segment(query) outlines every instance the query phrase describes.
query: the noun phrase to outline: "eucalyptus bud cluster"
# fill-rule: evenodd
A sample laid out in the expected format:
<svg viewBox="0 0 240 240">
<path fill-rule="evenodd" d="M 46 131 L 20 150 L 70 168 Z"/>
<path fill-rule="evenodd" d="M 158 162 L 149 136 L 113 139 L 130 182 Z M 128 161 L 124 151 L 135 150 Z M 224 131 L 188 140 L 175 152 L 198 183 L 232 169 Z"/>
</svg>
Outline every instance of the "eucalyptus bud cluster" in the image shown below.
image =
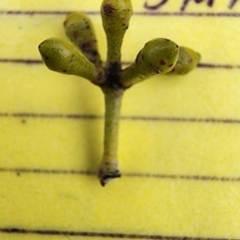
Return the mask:
<svg viewBox="0 0 240 240">
<path fill-rule="evenodd" d="M 149 78 L 154 75 L 173 74 L 186 74 L 197 66 L 200 59 L 200 54 L 189 48 L 180 46 L 171 40 L 163 38 L 156 38 L 146 43 L 137 55 L 135 61 L 128 67 L 122 70 L 121 55 L 121 49 L 125 33 L 129 26 L 130 19 L 133 14 L 131 0 L 102 0 L 101 13 L 103 25 L 107 41 L 107 58 L 104 64 L 98 51 L 97 40 L 91 20 L 84 14 L 75 12 L 68 14 L 63 24 L 66 34 L 70 41 L 57 38 L 50 38 L 42 42 L 39 46 L 39 50 L 43 60 L 47 67 L 51 70 L 61 73 L 79 76 L 88 80 L 101 88 L 104 95 L 105 103 L 104 147 L 103 157 L 99 168 L 98 175 L 101 185 L 104 186 L 108 181 L 121 176 L 118 166 L 118 156 L 117 152 L 118 144 L 118 134 L 121 102 L 124 92 L 135 84 Z"/>
</svg>

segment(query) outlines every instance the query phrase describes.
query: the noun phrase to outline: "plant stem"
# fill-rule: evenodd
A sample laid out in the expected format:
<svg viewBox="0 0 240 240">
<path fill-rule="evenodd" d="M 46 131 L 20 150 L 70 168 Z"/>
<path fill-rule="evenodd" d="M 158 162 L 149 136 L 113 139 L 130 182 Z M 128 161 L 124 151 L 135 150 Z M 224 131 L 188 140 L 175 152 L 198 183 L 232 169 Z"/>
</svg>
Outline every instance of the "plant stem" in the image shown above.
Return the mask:
<svg viewBox="0 0 240 240">
<path fill-rule="evenodd" d="M 105 116 L 104 139 L 104 149 L 102 162 L 101 162 L 98 174 L 101 185 L 104 186 L 110 180 L 121 176 L 120 172 L 118 169 L 118 156 L 117 152 L 118 148 L 118 134 L 121 102 L 124 90 L 120 89 L 116 89 L 108 87 L 101 87 L 104 93 L 105 99 Z"/>
<path fill-rule="evenodd" d="M 112 68 L 112 65 L 114 65 L 118 62 L 120 66 L 121 60 L 120 62 L 121 57 L 121 53 L 120 51 L 122 44 L 122 39 L 118 39 L 118 37 L 110 35 L 111 36 L 107 36 L 107 56 L 106 67 L 108 68 Z"/>
<path fill-rule="evenodd" d="M 151 74 L 141 73 L 141 68 L 140 70 L 136 63 L 134 63 L 128 67 L 121 72 L 121 76 L 120 80 L 121 84 L 125 87 L 129 87 L 147 78 Z"/>
</svg>

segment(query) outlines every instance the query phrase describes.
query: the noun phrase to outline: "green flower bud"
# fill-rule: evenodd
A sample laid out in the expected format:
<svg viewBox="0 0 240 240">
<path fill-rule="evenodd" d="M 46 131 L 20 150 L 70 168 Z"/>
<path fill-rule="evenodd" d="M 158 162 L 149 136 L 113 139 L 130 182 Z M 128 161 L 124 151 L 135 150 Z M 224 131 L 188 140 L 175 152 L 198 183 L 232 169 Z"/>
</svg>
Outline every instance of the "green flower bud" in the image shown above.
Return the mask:
<svg viewBox="0 0 240 240">
<path fill-rule="evenodd" d="M 58 72 L 68 74 L 77 75 L 85 78 L 96 84 L 100 84 L 102 80 L 102 73 L 97 70 L 95 66 L 88 60 L 86 58 L 74 45 L 68 41 L 56 38 L 51 38 L 42 42 L 39 46 L 39 50 L 43 60 L 47 67 L 52 70 Z"/>
<path fill-rule="evenodd" d="M 180 47 L 179 56 L 176 64 L 173 69 L 170 73 L 179 74 L 185 74 L 189 72 L 194 68 L 195 68 L 200 60 L 201 56 L 200 54 L 189 48 L 185 47 Z"/>
<path fill-rule="evenodd" d="M 178 58 L 179 48 L 177 44 L 170 40 L 161 38 L 157 38 L 150 41 L 146 43 L 143 49 L 139 52 L 135 61 L 132 65 L 127 68 L 122 72 L 120 82 L 126 87 L 130 87 L 131 85 L 143 80 L 153 75 L 160 74 L 164 74 L 170 72 L 173 68 Z"/>
<path fill-rule="evenodd" d="M 119 63 L 120 65 L 121 53 L 120 53 L 123 37 L 124 35 L 126 30 L 128 29 L 129 23 L 130 18 L 132 14 L 132 5 L 130 0 L 103 0 L 101 7 L 101 13 L 103 24 L 104 29 L 106 33 L 107 39 L 108 48 L 107 59 L 107 63 L 108 65 L 112 63 Z"/>
<path fill-rule="evenodd" d="M 81 13 L 70 13 L 64 22 L 64 26 L 66 34 L 71 41 L 72 42 L 81 49 L 82 53 L 86 56 L 88 60 L 97 65 L 101 65 L 101 62 L 97 46 L 97 42 L 93 27 L 90 19 L 85 15 Z"/>
</svg>

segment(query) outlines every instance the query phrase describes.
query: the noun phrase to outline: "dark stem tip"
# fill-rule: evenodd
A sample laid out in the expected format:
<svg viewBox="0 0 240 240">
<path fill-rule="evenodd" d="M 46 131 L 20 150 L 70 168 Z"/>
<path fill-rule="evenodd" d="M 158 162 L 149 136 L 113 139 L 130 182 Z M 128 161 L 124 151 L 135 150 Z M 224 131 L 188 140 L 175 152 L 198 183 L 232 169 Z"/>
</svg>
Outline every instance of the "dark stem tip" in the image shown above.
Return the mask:
<svg viewBox="0 0 240 240">
<path fill-rule="evenodd" d="M 121 176 L 121 174 L 119 170 L 118 169 L 113 172 L 105 172 L 101 169 L 100 168 L 98 175 L 98 177 L 102 186 L 104 187 L 107 183 L 116 178 L 120 178 Z"/>
</svg>

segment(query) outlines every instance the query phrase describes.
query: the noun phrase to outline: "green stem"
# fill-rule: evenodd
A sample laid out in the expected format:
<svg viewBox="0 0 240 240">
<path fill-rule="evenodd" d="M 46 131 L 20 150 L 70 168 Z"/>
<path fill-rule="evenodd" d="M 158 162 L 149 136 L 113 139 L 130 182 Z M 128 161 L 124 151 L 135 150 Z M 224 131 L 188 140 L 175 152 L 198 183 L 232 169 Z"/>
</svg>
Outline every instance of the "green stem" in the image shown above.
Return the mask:
<svg viewBox="0 0 240 240">
<path fill-rule="evenodd" d="M 121 37 L 117 36 L 108 36 L 107 34 L 107 56 L 106 67 L 107 69 L 112 68 L 112 65 L 115 65 L 117 62 L 120 66 L 121 62 L 121 52 L 122 40 L 123 36 L 122 35 L 120 40 L 119 38 Z"/>
<path fill-rule="evenodd" d="M 120 82 L 123 86 L 127 88 L 128 87 L 132 86 L 132 85 L 144 80 L 152 75 L 157 74 L 153 72 L 151 73 L 153 74 L 149 73 L 141 73 L 141 68 L 140 70 L 136 63 L 134 63 L 128 67 L 121 72 L 120 78 Z"/>
<path fill-rule="evenodd" d="M 121 176 L 120 172 L 118 169 L 118 156 L 117 152 L 118 148 L 118 135 L 119 123 L 121 103 L 123 92 L 123 90 L 119 89 L 115 89 L 107 87 L 103 87 L 102 89 L 104 93 L 105 99 L 105 116 L 104 139 L 104 149 L 102 162 L 101 162 L 98 174 L 101 185 L 103 186 L 110 180 Z"/>
</svg>

